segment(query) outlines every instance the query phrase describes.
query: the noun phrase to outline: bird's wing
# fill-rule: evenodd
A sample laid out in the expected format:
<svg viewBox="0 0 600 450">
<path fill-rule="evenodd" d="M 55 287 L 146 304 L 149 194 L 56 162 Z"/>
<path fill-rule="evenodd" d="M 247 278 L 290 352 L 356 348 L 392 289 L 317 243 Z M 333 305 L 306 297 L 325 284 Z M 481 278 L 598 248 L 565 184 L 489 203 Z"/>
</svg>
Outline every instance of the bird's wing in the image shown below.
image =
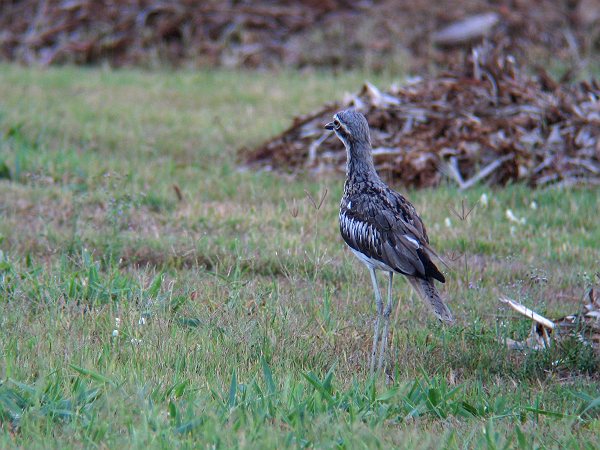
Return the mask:
<svg viewBox="0 0 600 450">
<path fill-rule="evenodd" d="M 430 249 L 427 236 L 421 220 L 410 203 L 403 206 L 411 213 L 408 216 L 402 212 L 386 209 L 382 209 L 378 214 L 376 219 L 382 226 L 387 228 L 387 244 L 385 248 L 388 258 L 393 261 L 404 260 L 413 266 L 415 272 L 403 272 L 408 275 L 412 275 L 423 278 L 434 278 L 444 283 L 445 278 L 432 261 L 430 255 Z"/>
<path fill-rule="evenodd" d="M 420 219 L 411 204 L 404 200 L 405 204 L 398 206 L 390 202 L 381 195 L 364 195 L 341 206 L 340 213 L 340 229 L 342 236 L 348 245 L 369 257 L 382 262 L 401 273 L 422 278 L 434 278 L 444 282 L 444 277 L 430 259 L 427 249 L 428 245 L 428 240 Z M 347 204 L 354 204 L 354 207 L 348 208 Z"/>
<path fill-rule="evenodd" d="M 445 267 L 450 268 L 445 260 L 430 246 L 428 237 L 425 226 L 413 205 L 404 197 L 400 194 L 388 188 L 387 197 L 388 201 L 394 206 L 393 210 L 398 211 L 396 215 L 397 220 L 402 224 L 400 228 L 404 229 L 420 242 L 421 246 L 430 258 L 434 258 L 441 262 Z"/>
</svg>

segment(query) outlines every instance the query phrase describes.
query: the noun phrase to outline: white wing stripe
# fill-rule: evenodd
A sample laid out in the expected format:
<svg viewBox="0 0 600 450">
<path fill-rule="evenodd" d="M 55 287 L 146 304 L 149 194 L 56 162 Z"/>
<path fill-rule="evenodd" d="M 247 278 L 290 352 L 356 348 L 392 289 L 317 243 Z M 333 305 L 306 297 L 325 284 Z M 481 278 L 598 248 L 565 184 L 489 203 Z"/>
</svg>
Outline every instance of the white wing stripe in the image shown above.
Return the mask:
<svg viewBox="0 0 600 450">
<path fill-rule="evenodd" d="M 408 240 L 413 244 L 414 244 L 417 249 L 420 248 L 419 242 L 411 236 L 410 236 L 406 234 L 403 236 Z"/>
</svg>

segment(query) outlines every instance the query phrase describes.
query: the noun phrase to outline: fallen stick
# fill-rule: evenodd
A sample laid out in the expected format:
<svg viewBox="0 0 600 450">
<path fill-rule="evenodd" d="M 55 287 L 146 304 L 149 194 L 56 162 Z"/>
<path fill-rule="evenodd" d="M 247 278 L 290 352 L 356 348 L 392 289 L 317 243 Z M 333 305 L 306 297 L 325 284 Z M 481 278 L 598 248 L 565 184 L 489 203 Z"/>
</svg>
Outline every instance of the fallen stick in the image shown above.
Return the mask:
<svg viewBox="0 0 600 450">
<path fill-rule="evenodd" d="M 522 314 L 533 320 L 541 325 L 546 328 L 553 329 L 555 328 L 555 324 L 550 320 L 544 317 L 516 301 L 506 297 L 500 297 L 500 301 L 508 305 L 513 309 L 521 314 Z"/>
<path fill-rule="evenodd" d="M 465 182 L 461 188 L 459 189 L 463 190 L 467 189 L 471 187 L 475 184 L 482 179 L 487 177 L 501 165 L 505 162 L 509 160 L 514 158 L 514 154 L 509 154 L 496 160 L 489 164 L 485 167 L 479 172 L 471 178 Z"/>
</svg>

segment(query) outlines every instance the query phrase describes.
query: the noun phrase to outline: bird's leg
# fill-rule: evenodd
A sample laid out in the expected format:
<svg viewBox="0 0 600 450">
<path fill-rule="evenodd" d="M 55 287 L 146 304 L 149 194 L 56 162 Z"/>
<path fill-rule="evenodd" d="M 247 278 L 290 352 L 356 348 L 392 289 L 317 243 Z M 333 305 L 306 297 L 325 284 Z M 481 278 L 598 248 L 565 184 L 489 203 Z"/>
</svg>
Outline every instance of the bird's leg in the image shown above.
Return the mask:
<svg viewBox="0 0 600 450">
<path fill-rule="evenodd" d="M 376 276 L 375 271 L 373 267 L 369 267 L 372 282 L 375 295 L 377 314 L 375 321 L 374 328 L 373 346 L 372 348 L 370 366 L 370 372 L 372 376 L 374 372 L 377 345 L 379 338 L 379 333 L 380 321 L 383 311 L 383 303 Z"/>
<path fill-rule="evenodd" d="M 392 296 L 393 276 L 393 272 L 389 271 L 388 296 L 388 302 L 385 309 L 383 313 L 384 321 L 384 327 L 381 342 L 380 352 L 378 366 L 378 371 L 380 371 L 383 366 L 384 357 L 387 345 L 390 317 L 392 308 L 393 300 Z"/>
</svg>

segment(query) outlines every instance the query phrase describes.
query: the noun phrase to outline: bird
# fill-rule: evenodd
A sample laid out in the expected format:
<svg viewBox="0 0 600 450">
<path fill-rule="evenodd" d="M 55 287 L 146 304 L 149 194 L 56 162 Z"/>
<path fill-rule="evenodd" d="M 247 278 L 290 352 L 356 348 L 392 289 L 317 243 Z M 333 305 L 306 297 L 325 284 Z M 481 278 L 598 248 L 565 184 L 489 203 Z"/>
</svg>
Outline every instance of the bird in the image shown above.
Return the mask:
<svg viewBox="0 0 600 450">
<path fill-rule="evenodd" d="M 453 314 L 439 294 L 434 281 L 445 282 L 445 278 L 432 259 L 445 263 L 432 248 L 424 225 L 415 208 L 404 196 L 388 187 L 380 178 L 374 166 L 369 126 L 365 116 L 352 108 L 337 112 L 333 117 L 333 121 L 326 124 L 325 129 L 334 131 L 345 147 L 347 156 L 346 175 L 339 213 L 339 227 L 342 238 L 354 254 L 369 270 L 374 292 L 377 313 L 374 324 L 374 333 L 370 361 L 370 374 L 374 373 L 376 353 L 379 344 L 378 372 L 382 369 L 387 343 L 390 318 L 393 302 L 392 293 L 393 277 L 395 273 L 404 275 L 422 300 L 429 305 L 439 320 L 449 324 L 454 322 Z M 384 310 L 375 270 L 388 272 L 388 301 Z"/>
</svg>

